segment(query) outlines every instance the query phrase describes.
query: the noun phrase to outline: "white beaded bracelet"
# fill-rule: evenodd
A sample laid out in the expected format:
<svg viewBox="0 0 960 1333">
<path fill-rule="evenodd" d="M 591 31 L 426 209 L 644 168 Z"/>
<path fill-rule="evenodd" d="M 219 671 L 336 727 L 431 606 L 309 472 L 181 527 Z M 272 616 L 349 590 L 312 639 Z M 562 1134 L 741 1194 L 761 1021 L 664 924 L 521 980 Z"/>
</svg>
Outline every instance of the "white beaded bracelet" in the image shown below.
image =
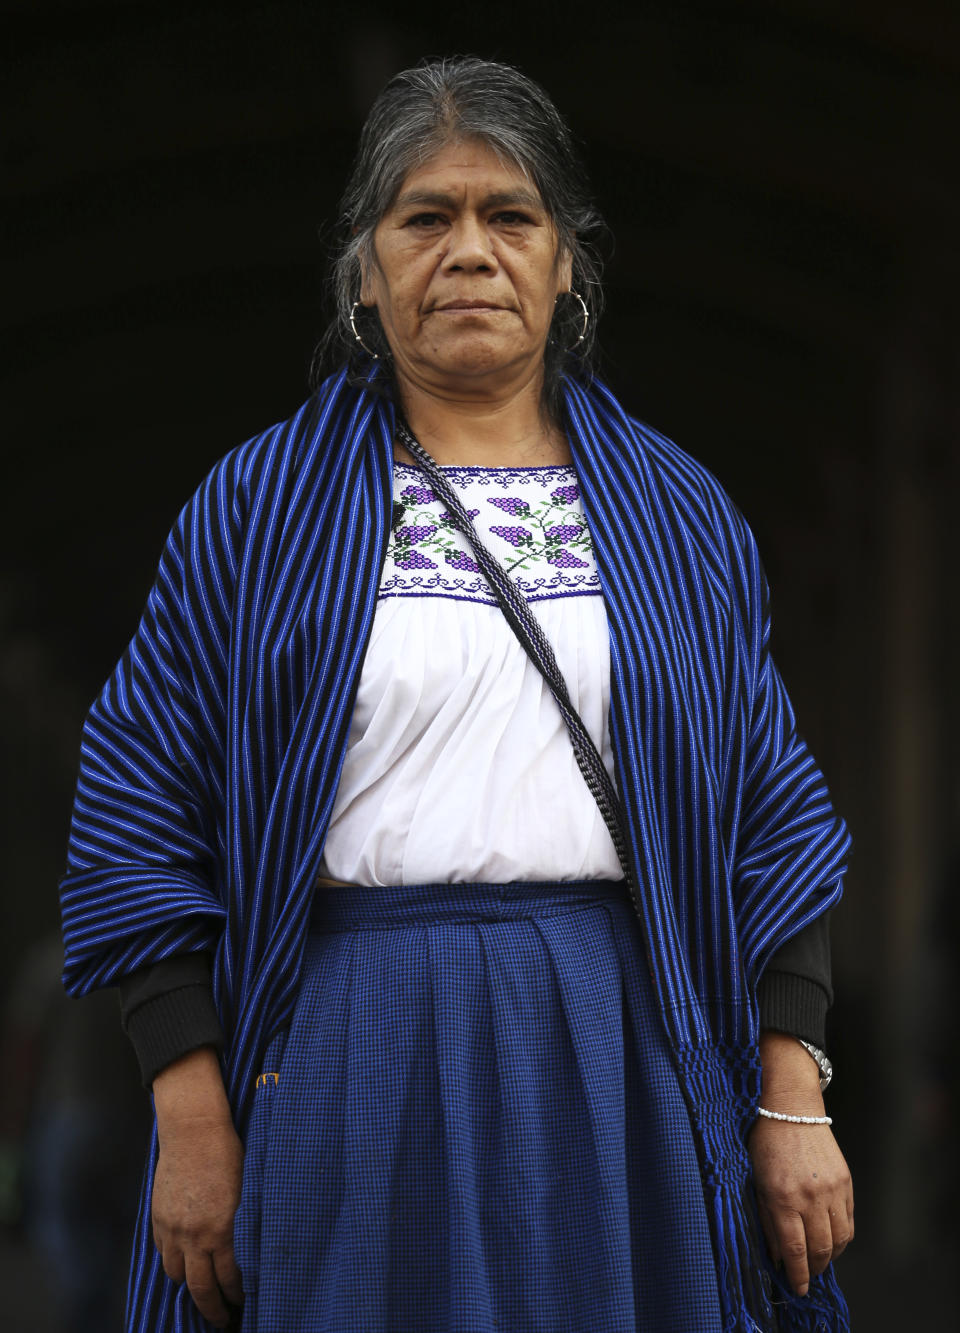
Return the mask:
<svg viewBox="0 0 960 1333">
<path fill-rule="evenodd" d="M 832 1118 L 827 1116 L 822 1117 L 784 1114 L 768 1110 L 762 1107 L 758 1107 L 758 1115 L 775 1120 L 801 1124 L 821 1124 L 832 1125 Z"/>
</svg>

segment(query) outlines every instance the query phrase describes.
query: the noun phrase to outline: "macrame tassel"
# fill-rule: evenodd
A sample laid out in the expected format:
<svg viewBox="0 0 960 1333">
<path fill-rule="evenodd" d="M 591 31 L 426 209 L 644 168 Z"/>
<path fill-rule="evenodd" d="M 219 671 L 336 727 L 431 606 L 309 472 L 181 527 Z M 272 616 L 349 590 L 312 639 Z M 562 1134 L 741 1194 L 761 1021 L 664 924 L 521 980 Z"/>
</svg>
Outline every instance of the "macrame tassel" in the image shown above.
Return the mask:
<svg viewBox="0 0 960 1333">
<path fill-rule="evenodd" d="M 755 1050 L 707 1045 L 679 1047 L 676 1052 L 680 1081 L 685 1093 L 700 1158 L 704 1192 L 714 1244 L 724 1333 L 850 1333 L 849 1313 L 831 1268 L 811 1282 L 807 1297 L 797 1297 L 772 1267 L 761 1231 L 745 1139 L 759 1102 L 760 1066 Z"/>
<path fill-rule="evenodd" d="M 850 1313 L 831 1264 L 824 1273 L 812 1280 L 806 1297 L 798 1297 L 783 1281 L 778 1273 L 773 1274 L 774 1295 L 772 1299 L 777 1313 L 777 1328 L 780 1333 L 851 1333 Z"/>
</svg>

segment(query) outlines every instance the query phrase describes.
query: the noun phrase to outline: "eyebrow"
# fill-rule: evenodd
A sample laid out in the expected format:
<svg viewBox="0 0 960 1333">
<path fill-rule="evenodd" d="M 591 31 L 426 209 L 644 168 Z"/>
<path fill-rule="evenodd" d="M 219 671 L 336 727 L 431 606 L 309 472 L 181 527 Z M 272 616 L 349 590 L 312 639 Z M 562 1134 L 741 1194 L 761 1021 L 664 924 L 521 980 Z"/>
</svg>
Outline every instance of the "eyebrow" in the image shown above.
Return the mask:
<svg viewBox="0 0 960 1333">
<path fill-rule="evenodd" d="M 497 208 L 520 206 L 538 210 L 544 210 L 543 201 L 537 193 L 521 188 L 516 190 L 497 192 L 486 196 L 482 201 L 484 207 Z M 417 206 L 439 207 L 453 209 L 457 207 L 457 201 L 453 196 L 442 192 L 437 192 L 413 190 L 402 194 L 397 198 L 394 208 L 403 208 Z"/>
</svg>

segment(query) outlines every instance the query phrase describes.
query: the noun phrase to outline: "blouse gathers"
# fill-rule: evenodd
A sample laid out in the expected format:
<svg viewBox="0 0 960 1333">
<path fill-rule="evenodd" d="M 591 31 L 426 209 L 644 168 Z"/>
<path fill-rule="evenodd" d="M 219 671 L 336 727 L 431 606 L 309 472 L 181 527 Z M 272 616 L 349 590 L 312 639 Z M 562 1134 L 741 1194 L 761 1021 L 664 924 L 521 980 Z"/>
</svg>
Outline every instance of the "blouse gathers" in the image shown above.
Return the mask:
<svg viewBox="0 0 960 1333">
<path fill-rule="evenodd" d="M 578 767 L 565 725 L 547 683 L 526 654 L 473 559 L 471 548 L 415 466 L 395 464 L 395 515 L 338 791 L 325 843 L 322 875 L 359 885 L 530 880 L 620 879 L 622 872 L 608 831 Z M 605 607 L 574 468 L 562 465 L 520 468 L 447 466 L 443 472 L 459 492 L 483 542 L 518 584 L 551 644 L 576 708 L 614 778 L 609 732 L 610 668 Z"/>
</svg>

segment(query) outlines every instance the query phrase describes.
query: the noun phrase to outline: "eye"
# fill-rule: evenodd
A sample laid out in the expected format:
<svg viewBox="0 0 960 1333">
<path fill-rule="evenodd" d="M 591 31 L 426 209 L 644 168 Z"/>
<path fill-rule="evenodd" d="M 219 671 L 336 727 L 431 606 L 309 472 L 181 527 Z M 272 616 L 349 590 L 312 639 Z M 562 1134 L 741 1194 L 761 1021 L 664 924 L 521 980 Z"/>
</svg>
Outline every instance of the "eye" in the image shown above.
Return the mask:
<svg viewBox="0 0 960 1333">
<path fill-rule="evenodd" d="M 502 210 L 494 215 L 494 220 L 508 226 L 512 226 L 532 223 L 533 219 L 528 215 L 517 210 Z"/>
<path fill-rule="evenodd" d="M 444 220 L 440 214 L 436 213 L 423 212 L 412 215 L 404 224 L 409 227 L 426 229 L 437 225 Z"/>
</svg>

